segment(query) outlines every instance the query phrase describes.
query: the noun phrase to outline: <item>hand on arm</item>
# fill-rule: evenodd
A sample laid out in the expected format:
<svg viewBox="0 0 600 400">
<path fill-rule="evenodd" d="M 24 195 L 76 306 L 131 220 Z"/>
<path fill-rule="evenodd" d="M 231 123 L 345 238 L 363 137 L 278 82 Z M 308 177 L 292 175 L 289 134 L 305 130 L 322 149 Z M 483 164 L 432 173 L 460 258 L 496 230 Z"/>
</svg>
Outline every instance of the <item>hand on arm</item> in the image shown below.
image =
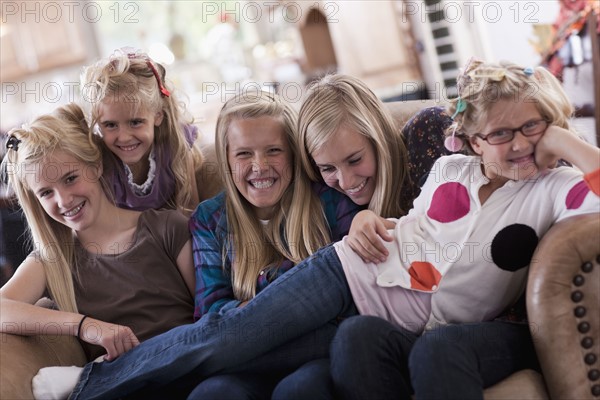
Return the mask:
<svg viewBox="0 0 600 400">
<path fill-rule="evenodd" d="M 389 254 L 382 241 L 393 242 L 393 237 L 388 233 L 388 229 L 392 229 L 396 226 L 394 222 L 378 216 L 373 212 L 369 210 L 365 210 L 358 213 L 353 219 L 348 236 L 348 245 L 366 262 L 371 262 L 376 263 L 385 261 Z"/>
<path fill-rule="evenodd" d="M 600 168 L 600 148 L 593 146 L 567 130 L 553 125 L 550 125 L 537 143 L 535 150 L 535 161 L 540 172 L 553 167 L 558 159 L 563 159 L 568 161 L 577 167 L 585 174 L 592 172 Z"/>
</svg>

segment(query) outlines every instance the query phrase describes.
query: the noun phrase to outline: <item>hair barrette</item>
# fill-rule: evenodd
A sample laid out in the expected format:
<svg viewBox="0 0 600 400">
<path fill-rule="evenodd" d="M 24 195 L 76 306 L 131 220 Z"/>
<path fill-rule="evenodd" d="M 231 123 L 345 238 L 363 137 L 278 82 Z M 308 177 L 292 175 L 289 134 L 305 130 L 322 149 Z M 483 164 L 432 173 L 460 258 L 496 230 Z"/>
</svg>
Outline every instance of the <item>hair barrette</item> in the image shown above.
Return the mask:
<svg viewBox="0 0 600 400">
<path fill-rule="evenodd" d="M 6 145 L 6 149 L 12 149 L 15 151 L 17 151 L 19 145 L 22 141 L 15 136 L 11 134 L 7 141 Z"/>
<path fill-rule="evenodd" d="M 460 113 L 465 111 L 467 107 L 467 104 L 465 100 L 459 97 L 456 105 L 456 109 L 454 113 L 451 118 L 453 119 Z"/>
<path fill-rule="evenodd" d="M 136 51 L 129 47 L 121 49 L 126 54 L 129 59 L 144 59 L 148 67 L 149 67 L 156 79 L 162 96 L 165 97 L 170 97 L 170 91 L 164 86 L 162 81 L 159 75 L 157 70 L 152 61 L 148 56 L 142 53 Z"/>
<path fill-rule="evenodd" d="M 534 74 L 534 69 L 531 67 L 527 67 L 523 69 L 523 73 L 527 76 L 530 76 Z"/>
<path fill-rule="evenodd" d="M 146 58 L 146 62 L 148 66 L 152 71 L 157 81 L 161 94 L 165 97 L 169 97 L 170 93 L 168 89 L 164 86 L 156 68 L 152 62 L 149 58 Z"/>
<path fill-rule="evenodd" d="M 452 152 L 458 152 L 463 146 L 463 139 L 456 137 L 457 124 L 455 123 L 453 131 L 451 136 L 446 137 L 444 141 L 444 147 L 448 150 Z"/>
<path fill-rule="evenodd" d="M 487 72 L 475 70 L 468 74 L 470 78 L 474 79 L 477 78 L 487 78 L 493 81 L 499 81 L 503 80 L 506 74 L 505 70 L 503 69 L 494 69 L 496 70 L 487 71 Z"/>
</svg>

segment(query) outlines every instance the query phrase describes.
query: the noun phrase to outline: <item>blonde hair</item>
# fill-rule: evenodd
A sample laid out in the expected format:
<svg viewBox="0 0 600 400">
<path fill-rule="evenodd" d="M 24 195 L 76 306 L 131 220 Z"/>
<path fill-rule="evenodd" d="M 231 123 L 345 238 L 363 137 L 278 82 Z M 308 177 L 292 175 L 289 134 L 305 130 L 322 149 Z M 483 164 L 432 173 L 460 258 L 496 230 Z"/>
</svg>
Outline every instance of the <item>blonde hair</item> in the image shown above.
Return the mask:
<svg viewBox="0 0 600 400">
<path fill-rule="evenodd" d="M 320 200 L 312 190 L 310 180 L 298 159 L 298 146 L 295 131 L 298 113 L 278 96 L 263 91 L 256 94 L 240 94 L 225 103 L 217 120 L 215 140 L 216 155 L 226 192 L 226 206 L 229 234 L 235 260 L 232 260 L 232 275 L 234 295 L 238 299 L 244 301 L 253 298 L 256 292 L 256 282 L 260 272 L 266 268 L 274 268 L 286 258 L 296 263 L 306 258 L 321 247 L 330 242 L 330 234 Z M 291 182 L 285 191 L 268 225 L 263 227 L 255 215 L 250 203 L 239 193 L 232 177 L 227 155 L 228 149 L 228 129 L 234 120 L 258 118 L 267 116 L 280 120 L 292 156 L 291 165 L 293 174 Z M 222 252 L 224 258 L 229 244 L 226 245 Z"/>
<path fill-rule="evenodd" d="M 376 187 L 368 208 L 383 217 L 388 217 L 402 215 L 401 194 L 407 177 L 408 155 L 404 142 L 388 110 L 372 91 L 362 81 L 347 75 L 334 74 L 325 76 L 310 87 L 306 98 L 300 109 L 298 134 L 301 142 L 300 150 L 301 160 L 311 179 L 316 181 L 322 178 L 312 158 L 311 154 L 324 145 L 343 126 L 353 129 L 368 139 L 373 145 L 378 163 L 377 168 Z"/>
<path fill-rule="evenodd" d="M 3 162 L 2 169 L 7 176 L 27 219 L 29 229 L 35 250 L 43 265 L 49 292 L 61 311 L 77 312 L 73 282 L 73 273 L 75 272 L 74 239 L 73 231 L 68 227 L 54 220 L 46 213 L 32 189 L 27 184 L 26 175 L 32 171 L 31 166 L 45 163 L 54 151 L 60 151 L 73 157 L 87 166 L 97 168 L 101 166 L 102 160 L 99 139 L 88 135 L 88 127 L 82 110 L 76 105 L 72 103 L 57 109 L 54 113 L 41 116 L 20 128 L 13 129 L 8 133 L 20 140 L 17 149 L 9 149 Z"/>
<path fill-rule="evenodd" d="M 522 101 L 534 103 L 541 116 L 552 124 L 569 130 L 569 119 L 573 112 L 572 105 L 558 80 L 549 71 L 542 67 L 525 68 L 516 64 L 504 61 L 497 63 L 486 63 L 472 58 L 457 79 L 459 97 L 451 101 L 448 110 L 451 115 L 456 112 L 460 100 L 466 103 L 465 110 L 457 113 L 452 124 L 444 133 L 450 137 L 454 131 L 457 137 L 464 139 L 463 145 L 470 154 L 475 154 L 468 139 L 482 129 L 488 118 L 489 112 L 493 105 L 502 100 L 515 101 Z"/>
<path fill-rule="evenodd" d="M 82 74 L 83 100 L 85 104 L 91 105 L 91 128 L 90 133 L 92 135 L 100 117 L 99 107 L 104 99 L 110 96 L 117 98 L 124 102 L 135 104 L 137 108 L 153 112 L 162 112 L 164 116 L 160 125 L 154 128 L 154 143 L 160 146 L 168 145 L 171 153 L 171 169 L 175 178 L 175 192 L 173 208 L 183 208 L 190 203 L 193 197 L 189 181 L 195 177 L 189 175 L 188 164 L 191 156 L 195 165 L 200 165 L 202 158 L 199 148 L 193 144 L 191 153 L 184 132 L 184 109 L 182 104 L 178 103 L 172 90 L 169 89 L 165 77 L 166 72 L 162 65 L 154 62 L 145 54 L 127 54 L 117 51 L 107 60 L 100 60 L 96 64 L 86 67 Z M 160 92 L 163 88 L 167 90 L 168 96 Z M 166 166 L 156 166 L 161 169 Z"/>
</svg>

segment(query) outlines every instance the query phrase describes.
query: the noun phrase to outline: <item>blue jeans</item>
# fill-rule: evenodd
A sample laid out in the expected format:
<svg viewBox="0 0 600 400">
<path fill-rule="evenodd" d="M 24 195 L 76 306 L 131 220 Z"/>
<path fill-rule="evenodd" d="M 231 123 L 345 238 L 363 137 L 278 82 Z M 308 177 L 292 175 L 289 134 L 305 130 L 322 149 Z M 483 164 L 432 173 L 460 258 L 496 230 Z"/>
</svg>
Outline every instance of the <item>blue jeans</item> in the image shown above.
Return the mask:
<svg viewBox="0 0 600 400">
<path fill-rule="evenodd" d="M 187 400 L 306 400 L 330 400 L 334 399 L 333 388 L 329 372 L 329 359 L 319 359 L 307 363 L 282 379 L 280 375 L 276 373 L 263 374 L 249 373 L 226 374 L 209 377 L 200 383 L 187 398 Z"/>
<path fill-rule="evenodd" d="M 483 389 L 496 383 L 517 371 L 529 368 L 539 370 L 539 366 L 535 352 L 531 335 L 527 325 L 493 321 L 480 323 L 452 325 L 425 332 L 416 342 L 409 357 L 409 368 L 416 399 L 483 399 Z"/>
<path fill-rule="evenodd" d="M 259 374 L 241 374 L 226 374 L 209 377 L 198 385 L 187 398 L 188 400 L 270 400 L 272 391 L 278 381 L 275 378 Z"/>
<path fill-rule="evenodd" d="M 377 317 L 367 316 L 354 316 L 341 323 L 331 347 L 331 372 L 336 391 L 341 398 L 361 400 L 366 399 L 410 399 L 412 392 L 408 367 L 408 358 L 413 345 L 418 338 L 416 334 L 392 324 L 387 321 Z"/>
<path fill-rule="evenodd" d="M 324 329 L 338 318 L 356 314 L 356 309 L 339 259 L 333 246 L 327 246 L 299 264 L 271 284 L 244 307 L 224 315 L 209 313 L 195 323 L 175 328 L 168 332 L 150 339 L 111 362 L 91 363 L 85 366 L 78 383 L 70 398 L 85 400 L 119 398 L 142 389 L 162 386 L 190 374 L 196 377 L 207 377 L 228 371 L 240 372 L 234 367 L 247 368 L 255 363 L 251 360 L 263 355 L 267 358 L 257 358 L 256 364 L 276 370 L 280 367 L 277 362 L 297 367 L 310 360 L 323 357 L 322 350 L 332 338 L 328 335 L 316 335 L 317 339 L 326 337 L 317 344 L 310 340 L 304 340 L 304 346 L 280 346 L 295 339 L 302 341 L 307 334 Z"/>
<path fill-rule="evenodd" d="M 279 382 L 272 394 L 271 400 L 331 400 L 335 398 L 333 383 L 331 379 L 330 370 L 330 359 L 324 358 L 309 362 L 305 364 Z"/>
</svg>

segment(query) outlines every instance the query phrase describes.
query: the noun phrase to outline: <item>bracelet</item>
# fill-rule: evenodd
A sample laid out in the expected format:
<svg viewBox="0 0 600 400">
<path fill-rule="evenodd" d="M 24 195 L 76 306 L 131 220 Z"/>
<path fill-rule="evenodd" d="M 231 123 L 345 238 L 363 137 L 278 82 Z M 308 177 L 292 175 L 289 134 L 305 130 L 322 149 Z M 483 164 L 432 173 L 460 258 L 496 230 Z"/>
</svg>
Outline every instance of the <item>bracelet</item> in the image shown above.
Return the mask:
<svg viewBox="0 0 600 400">
<path fill-rule="evenodd" d="M 81 337 L 81 332 L 83 323 L 86 318 L 88 318 L 88 315 L 84 315 L 82 319 L 80 321 L 78 326 L 77 337 L 78 339 L 83 340 Z"/>
</svg>

